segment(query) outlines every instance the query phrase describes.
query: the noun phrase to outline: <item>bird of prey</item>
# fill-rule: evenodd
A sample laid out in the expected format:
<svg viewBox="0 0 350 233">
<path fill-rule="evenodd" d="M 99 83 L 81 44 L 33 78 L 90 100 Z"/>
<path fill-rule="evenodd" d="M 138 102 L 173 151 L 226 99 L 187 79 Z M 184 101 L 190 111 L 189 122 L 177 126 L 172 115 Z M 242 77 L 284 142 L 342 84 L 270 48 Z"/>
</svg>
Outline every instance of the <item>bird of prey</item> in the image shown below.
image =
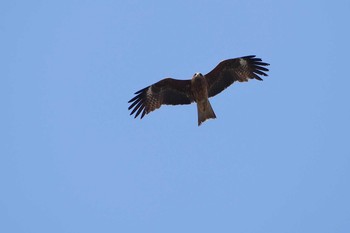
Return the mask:
<svg viewBox="0 0 350 233">
<path fill-rule="evenodd" d="M 215 114 L 208 99 L 218 94 L 235 82 L 246 82 L 250 79 L 264 80 L 259 76 L 268 76 L 265 72 L 270 71 L 264 67 L 270 65 L 253 55 L 230 59 L 228 59 L 221 62 L 211 71 L 204 75 L 198 72 L 193 75 L 192 79 L 186 80 L 182 80 L 167 78 L 161 80 L 147 87 L 135 92 L 135 96 L 127 103 L 131 103 L 128 109 L 131 110 L 130 116 L 135 113 L 135 118 L 141 114 L 141 119 L 147 114 L 161 107 L 161 105 L 177 105 L 190 104 L 194 102 L 197 104 L 198 120 L 198 126 L 207 119 L 216 118 Z"/>
</svg>

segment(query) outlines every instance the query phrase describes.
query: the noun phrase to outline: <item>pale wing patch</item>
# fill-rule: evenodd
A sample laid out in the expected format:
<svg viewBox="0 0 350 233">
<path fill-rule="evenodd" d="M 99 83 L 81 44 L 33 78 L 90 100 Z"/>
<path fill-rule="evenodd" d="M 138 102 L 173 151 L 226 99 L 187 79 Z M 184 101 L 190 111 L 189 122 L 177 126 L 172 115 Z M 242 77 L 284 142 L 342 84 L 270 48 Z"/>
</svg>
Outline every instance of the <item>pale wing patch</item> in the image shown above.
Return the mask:
<svg viewBox="0 0 350 233">
<path fill-rule="evenodd" d="M 151 97 L 153 92 L 152 91 L 152 86 L 150 86 L 147 91 L 146 94 L 148 99 L 149 98 Z"/>
<path fill-rule="evenodd" d="M 147 91 L 146 94 L 147 98 L 146 99 L 147 103 L 146 108 L 146 113 L 148 113 L 160 107 L 161 106 L 161 102 L 159 93 L 157 93 L 153 92 L 153 86 L 150 86 Z"/>
<path fill-rule="evenodd" d="M 236 71 L 235 69 L 235 73 L 238 75 L 239 79 L 238 81 L 241 82 L 247 82 L 249 78 L 249 74 L 247 74 L 247 66 L 248 64 L 246 60 L 241 58 L 239 60 L 240 66 Z"/>
<path fill-rule="evenodd" d="M 240 58 L 239 61 L 241 66 L 246 66 L 247 65 L 247 61 L 244 59 Z"/>
</svg>

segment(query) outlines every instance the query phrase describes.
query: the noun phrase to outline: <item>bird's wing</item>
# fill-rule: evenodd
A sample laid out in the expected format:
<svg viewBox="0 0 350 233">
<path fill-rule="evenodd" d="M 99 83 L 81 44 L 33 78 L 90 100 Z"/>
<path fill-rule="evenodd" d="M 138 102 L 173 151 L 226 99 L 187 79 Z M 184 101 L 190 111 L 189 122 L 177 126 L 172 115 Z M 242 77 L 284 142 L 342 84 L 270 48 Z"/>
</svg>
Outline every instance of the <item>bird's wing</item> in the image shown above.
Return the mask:
<svg viewBox="0 0 350 233">
<path fill-rule="evenodd" d="M 135 119 L 141 112 L 141 119 L 147 114 L 161 107 L 161 105 L 174 105 L 189 104 L 194 101 L 191 91 L 191 80 L 178 80 L 170 78 L 166 78 L 156 83 L 136 92 L 135 94 L 136 96 L 129 101 L 131 104 L 128 109 L 132 109 L 130 115 L 135 114 Z"/>
<path fill-rule="evenodd" d="M 211 97 L 216 95 L 221 92 L 229 86 L 235 81 L 244 82 L 248 81 L 250 79 L 256 79 L 261 81 L 263 79 L 258 75 L 264 76 L 268 76 L 265 72 L 270 71 L 264 67 L 270 64 L 263 62 L 260 58 L 256 58 L 254 54 L 253 56 L 248 56 L 232 59 L 225 60 L 221 62 L 211 71 L 205 75 L 208 83 L 208 96 Z"/>
</svg>

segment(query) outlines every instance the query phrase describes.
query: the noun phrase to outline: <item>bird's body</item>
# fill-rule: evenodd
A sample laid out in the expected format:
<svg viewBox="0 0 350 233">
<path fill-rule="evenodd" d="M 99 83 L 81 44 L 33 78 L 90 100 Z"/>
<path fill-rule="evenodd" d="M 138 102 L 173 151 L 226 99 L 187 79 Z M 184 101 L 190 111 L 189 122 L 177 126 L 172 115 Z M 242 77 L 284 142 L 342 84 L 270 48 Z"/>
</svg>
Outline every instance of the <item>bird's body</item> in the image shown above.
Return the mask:
<svg viewBox="0 0 350 233">
<path fill-rule="evenodd" d="M 130 105 L 128 110 L 132 109 L 131 115 L 135 113 L 135 119 L 140 113 L 142 118 L 147 114 L 163 105 L 163 104 L 168 105 L 190 104 L 196 101 L 198 114 L 198 126 L 207 119 L 216 118 L 216 116 L 208 99 L 218 94 L 236 81 L 241 82 L 245 82 L 251 79 L 263 80 L 257 75 L 267 76 L 265 72 L 269 70 L 262 66 L 267 66 L 270 64 L 262 62 L 262 60 L 253 56 L 246 56 L 244 57 L 225 60 L 221 62 L 211 71 L 207 74 L 195 73 L 191 80 L 179 80 L 170 78 L 166 78 L 135 93 L 137 95 L 129 101 Z"/>
<path fill-rule="evenodd" d="M 208 98 L 208 85 L 207 81 L 204 76 L 200 73 L 196 73 L 191 80 L 191 88 L 192 94 L 197 105 L 198 121 L 198 125 L 199 125 L 203 122 L 208 119 L 212 119 L 216 118 L 216 116 L 212 108 Z"/>
</svg>

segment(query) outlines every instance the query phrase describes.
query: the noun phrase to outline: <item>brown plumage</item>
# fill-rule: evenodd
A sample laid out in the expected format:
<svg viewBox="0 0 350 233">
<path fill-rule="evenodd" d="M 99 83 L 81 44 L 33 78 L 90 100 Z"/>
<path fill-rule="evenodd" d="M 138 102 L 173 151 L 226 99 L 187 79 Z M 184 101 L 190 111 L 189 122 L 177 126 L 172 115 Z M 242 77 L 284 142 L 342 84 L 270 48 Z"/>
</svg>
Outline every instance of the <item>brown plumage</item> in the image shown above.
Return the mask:
<svg viewBox="0 0 350 233">
<path fill-rule="evenodd" d="M 135 113 L 135 118 L 141 114 L 141 119 L 147 114 L 161 107 L 161 105 L 177 105 L 197 103 L 198 119 L 198 125 L 210 118 L 216 118 L 215 114 L 208 99 L 218 94 L 236 81 L 241 82 L 246 82 L 250 79 L 256 79 L 262 81 L 261 76 L 268 76 L 265 72 L 270 71 L 263 66 L 268 66 L 269 64 L 261 61 L 261 59 L 254 56 L 247 56 L 238 58 L 225 60 L 219 63 L 214 69 L 204 76 L 200 73 L 196 73 L 191 80 L 179 80 L 170 78 L 166 78 L 135 93 L 136 96 L 129 101 L 131 104 L 128 109 L 131 110 L 130 116 Z"/>
</svg>

